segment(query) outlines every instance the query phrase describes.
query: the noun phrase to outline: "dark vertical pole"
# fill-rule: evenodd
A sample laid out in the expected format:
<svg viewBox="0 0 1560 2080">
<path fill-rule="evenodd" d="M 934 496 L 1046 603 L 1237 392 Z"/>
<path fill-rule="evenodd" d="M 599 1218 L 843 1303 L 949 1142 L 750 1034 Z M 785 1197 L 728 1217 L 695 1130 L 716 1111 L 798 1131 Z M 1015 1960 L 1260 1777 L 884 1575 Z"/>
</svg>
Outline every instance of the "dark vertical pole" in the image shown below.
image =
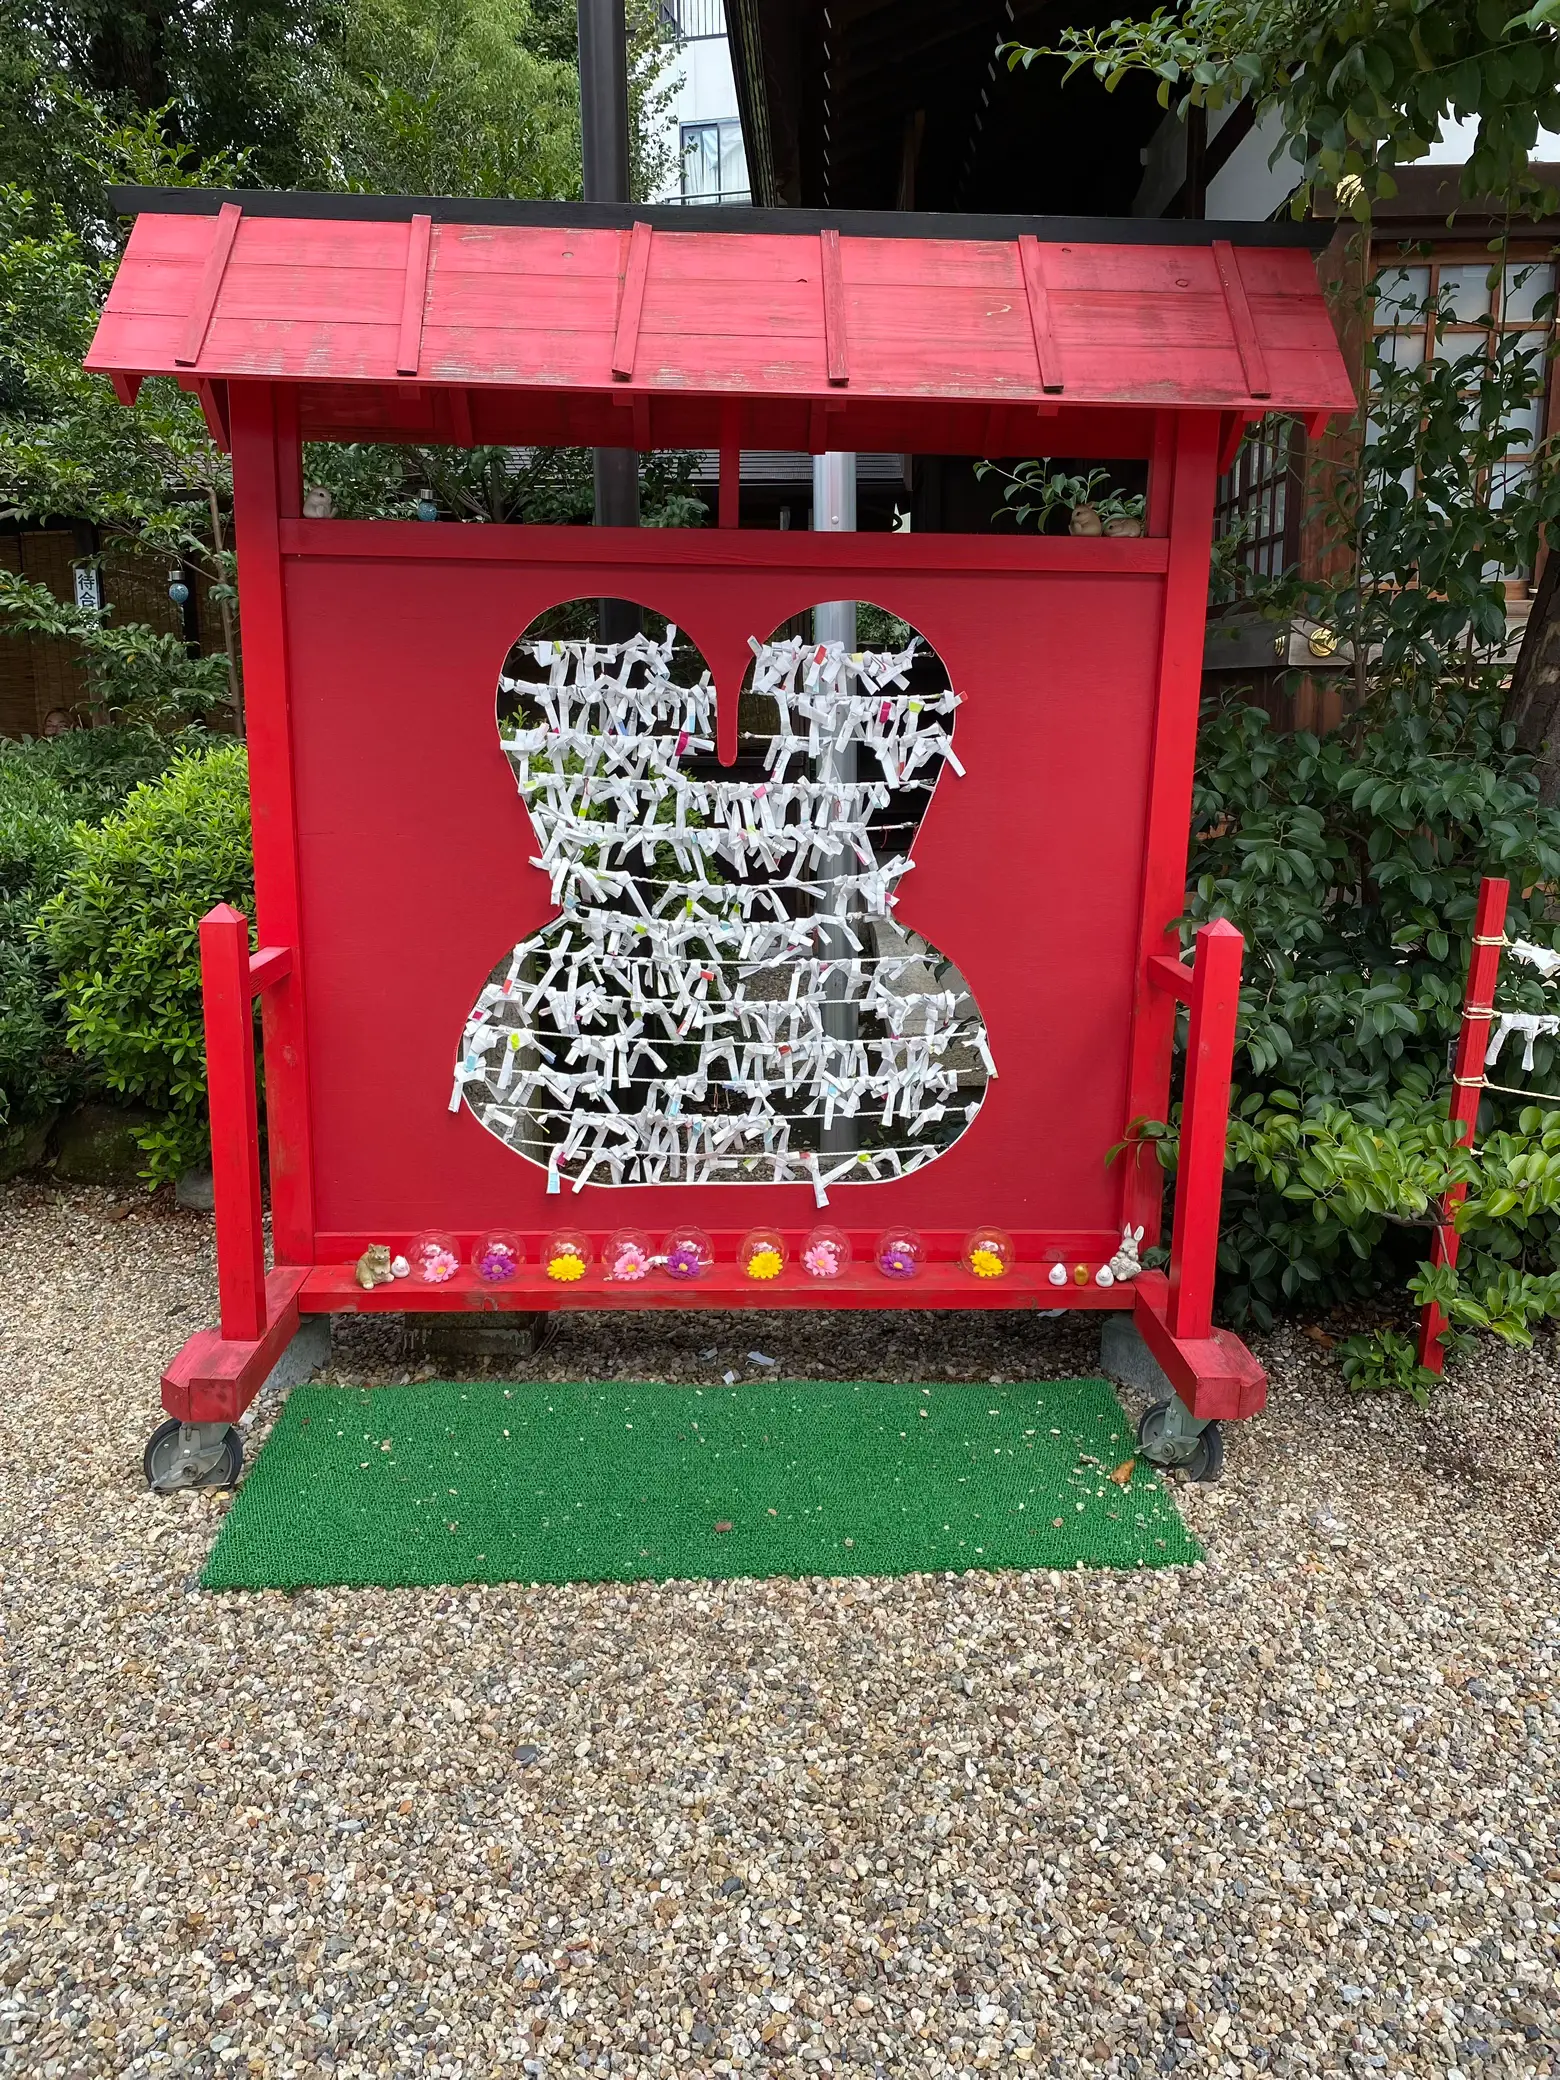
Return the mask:
<svg viewBox="0 0 1560 2080">
<path fill-rule="evenodd" d="M 627 203 L 630 199 L 625 0 L 577 0 L 584 200 L 591 202 Z M 639 525 L 638 458 L 634 449 L 599 448 L 594 451 L 594 518 L 596 525 L 630 527 Z M 601 602 L 601 633 L 604 641 L 622 641 L 639 628 L 639 612 L 622 601 Z"/>
<path fill-rule="evenodd" d="M 1207 112 L 1205 106 L 1197 105 L 1189 109 L 1186 116 L 1186 171 L 1183 191 L 1184 203 L 1182 214 L 1187 218 L 1202 219 L 1206 213 L 1207 172 Z"/>
</svg>

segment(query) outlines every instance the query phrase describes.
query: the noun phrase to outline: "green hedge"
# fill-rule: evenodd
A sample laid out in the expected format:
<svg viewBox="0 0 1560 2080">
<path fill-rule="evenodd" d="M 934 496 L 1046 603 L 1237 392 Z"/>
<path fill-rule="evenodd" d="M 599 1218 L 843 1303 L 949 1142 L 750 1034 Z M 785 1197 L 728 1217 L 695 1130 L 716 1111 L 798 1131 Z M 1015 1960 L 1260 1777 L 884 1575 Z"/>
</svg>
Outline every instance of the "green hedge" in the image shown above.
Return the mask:
<svg viewBox="0 0 1560 2080">
<path fill-rule="evenodd" d="M 206 1076 L 201 1004 L 198 929 L 200 917 L 219 899 L 254 911 L 246 752 L 237 742 L 218 740 L 201 749 L 182 751 L 160 778 L 137 787 L 98 827 L 76 826 L 57 890 L 38 912 L 38 938 L 59 980 L 69 1044 L 101 1087 L 143 1103 L 160 1117 L 140 1138 L 149 1160 L 144 1174 L 152 1184 L 170 1179 L 207 1153 Z"/>
<path fill-rule="evenodd" d="M 163 772 L 177 746 L 142 728 L 71 731 L 57 738 L 0 742 L 0 1157 L 59 1106 L 85 1095 L 91 1083 L 87 1065 L 70 1051 L 49 957 L 33 930 L 40 906 L 58 889 L 73 855 L 73 827 L 79 822 L 95 823 L 118 808 L 134 786 Z"/>
</svg>

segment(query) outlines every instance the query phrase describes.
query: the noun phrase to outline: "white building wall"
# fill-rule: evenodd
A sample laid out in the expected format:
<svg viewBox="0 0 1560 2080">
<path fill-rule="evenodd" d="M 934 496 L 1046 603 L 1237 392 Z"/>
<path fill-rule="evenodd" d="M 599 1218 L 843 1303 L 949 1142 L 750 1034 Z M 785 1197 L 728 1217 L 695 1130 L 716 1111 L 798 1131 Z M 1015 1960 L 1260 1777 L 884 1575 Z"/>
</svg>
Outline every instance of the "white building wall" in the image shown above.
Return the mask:
<svg viewBox="0 0 1560 2080">
<path fill-rule="evenodd" d="M 1299 165 L 1289 154 L 1278 112 L 1273 109 L 1256 125 L 1207 184 L 1205 214 L 1210 220 L 1264 221 L 1279 212 L 1299 181 Z M 1160 216 L 1183 182 L 1186 162 L 1186 126 L 1177 114 L 1166 115 L 1144 152 L 1144 178 L 1134 204 L 1135 215 Z M 1470 157 L 1476 131 L 1475 119 L 1448 124 L 1420 165 L 1461 165 Z M 1560 162 L 1560 136 L 1540 131 L 1533 156 L 1538 163 Z M 1208 140 L 1211 145 L 1233 110 L 1229 107 L 1209 115 Z"/>
<path fill-rule="evenodd" d="M 675 89 L 668 113 L 670 175 L 656 201 L 713 201 L 747 203 L 750 199 L 733 71 L 721 0 L 667 0 L 666 13 L 677 15 L 685 31 L 661 78 Z"/>
</svg>

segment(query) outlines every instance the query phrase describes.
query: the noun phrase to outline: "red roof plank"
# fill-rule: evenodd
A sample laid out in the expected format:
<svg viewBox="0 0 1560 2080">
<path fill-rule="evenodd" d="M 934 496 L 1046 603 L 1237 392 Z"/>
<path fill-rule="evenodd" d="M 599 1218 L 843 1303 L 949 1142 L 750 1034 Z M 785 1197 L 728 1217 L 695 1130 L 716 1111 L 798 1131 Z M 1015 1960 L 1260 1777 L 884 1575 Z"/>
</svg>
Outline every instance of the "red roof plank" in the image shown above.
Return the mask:
<svg viewBox="0 0 1560 2080">
<path fill-rule="evenodd" d="M 849 383 L 849 368 L 845 295 L 839 234 L 832 226 L 820 232 L 820 245 L 825 345 L 828 382 L 834 386 L 843 386 Z"/>
<path fill-rule="evenodd" d="M 1042 388 L 1048 393 L 1060 393 L 1065 387 L 1052 327 L 1043 253 L 1037 238 L 1025 237 L 1020 242 L 1026 297 Z"/>
<path fill-rule="evenodd" d="M 213 232 L 209 251 L 190 313 L 186 334 L 175 359 L 177 365 L 189 367 L 198 363 L 237 233 L 242 212 L 239 205 L 228 203 L 222 206 Z"/>
<path fill-rule="evenodd" d="M 614 340 L 611 369 L 614 380 L 625 381 L 631 379 L 633 375 L 649 269 L 653 231 L 649 223 L 636 221 L 632 229 Z"/>
<path fill-rule="evenodd" d="M 1227 240 L 1214 240 L 1211 248 L 1223 291 L 1228 315 L 1240 355 L 1247 384 L 1254 396 L 1265 398 L 1271 395 L 1266 361 L 1252 316 L 1242 275 L 1239 256 Z"/>
<path fill-rule="evenodd" d="M 1293 247 L 1243 247 L 1236 263 L 1207 245 L 1142 245 L 1003 239 L 656 230 L 638 223 L 631 234 L 589 226 L 385 222 L 250 216 L 227 205 L 219 218 L 145 212 L 136 221 L 88 359 L 88 368 L 125 377 L 181 373 L 197 321 L 200 375 L 390 390 L 414 372 L 421 384 L 576 396 L 587 417 L 631 379 L 641 420 L 659 426 L 663 400 L 709 401 L 697 444 L 718 445 L 719 399 L 741 395 L 758 407 L 829 409 L 830 436 L 888 416 L 907 427 L 936 405 L 1055 408 L 1065 378 L 1065 407 L 1194 407 L 1322 413 L 1353 410 L 1353 395 L 1310 254 Z M 419 238 L 428 239 L 418 298 Z M 383 415 L 365 398 L 364 423 Z"/>
<path fill-rule="evenodd" d="M 412 216 L 409 233 L 397 359 L 397 373 L 410 376 L 418 373 L 425 312 L 431 241 L 431 218 L 423 213 Z"/>
</svg>

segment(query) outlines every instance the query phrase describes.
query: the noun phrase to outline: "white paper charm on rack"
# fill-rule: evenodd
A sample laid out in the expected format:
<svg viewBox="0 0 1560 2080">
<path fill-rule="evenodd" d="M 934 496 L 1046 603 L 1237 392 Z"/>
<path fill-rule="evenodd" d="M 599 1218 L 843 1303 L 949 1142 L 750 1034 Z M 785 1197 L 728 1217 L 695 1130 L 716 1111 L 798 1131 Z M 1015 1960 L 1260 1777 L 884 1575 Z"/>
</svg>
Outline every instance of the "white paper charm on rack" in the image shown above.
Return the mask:
<svg viewBox="0 0 1560 2080">
<path fill-rule="evenodd" d="M 916 829 L 943 766 L 962 774 L 950 742 L 959 696 L 951 689 L 911 692 L 917 649 L 847 655 L 837 643 L 753 642 L 752 693 L 772 701 L 778 726 L 761 736 L 763 780 L 739 779 L 693 764 L 715 748 L 715 692 L 706 672 L 692 686 L 674 681 L 675 629 L 661 642 L 640 634 L 620 645 L 532 641 L 516 649 L 517 676 L 501 682 L 518 713 L 502 739 L 537 836 L 531 865 L 547 874 L 561 918 L 505 956 L 478 996 L 458 1049 L 451 1099 L 523 1157 L 547 1168 L 547 1190 L 656 1183 L 806 1183 L 821 1208 L 830 1187 L 904 1176 L 936 1158 L 973 1119 L 997 1066 L 969 988 L 939 953 L 894 921 Z"/>
<path fill-rule="evenodd" d="M 1497 1063 L 1508 1035 L 1519 1031 L 1524 1037 L 1522 1069 L 1531 1074 L 1535 1067 L 1534 1048 L 1536 1039 L 1541 1036 L 1550 1036 L 1560 1033 L 1560 1015 L 1519 1012 L 1500 1013 L 1486 1053 L 1486 1067 Z"/>
</svg>

